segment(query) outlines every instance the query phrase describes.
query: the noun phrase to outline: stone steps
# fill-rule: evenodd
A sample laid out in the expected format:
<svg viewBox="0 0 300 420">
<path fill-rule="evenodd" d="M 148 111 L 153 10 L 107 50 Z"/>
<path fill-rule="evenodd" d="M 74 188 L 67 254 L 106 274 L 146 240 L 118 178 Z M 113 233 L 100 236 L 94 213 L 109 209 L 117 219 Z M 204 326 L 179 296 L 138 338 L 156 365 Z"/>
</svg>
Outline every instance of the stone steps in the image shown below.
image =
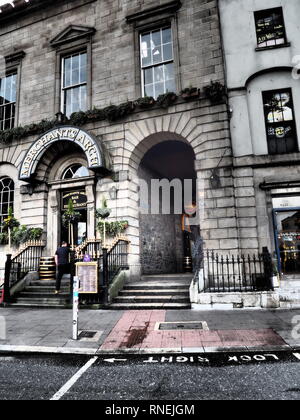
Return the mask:
<svg viewBox="0 0 300 420">
<path fill-rule="evenodd" d="M 112 309 L 123 309 L 127 310 L 134 309 L 190 309 L 191 307 L 189 293 L 189 289 L 192 279 L 192 275 L 181 274 L 177 275 L 172 274 L 170 275 L 159 275 L 143 276 L 140 282 L 130 283 L 125 286 L 111 306 Z"/>
<path fill-rule="evenodd" d="M 179 288 L 181 289 L 150 289 L 152 288 L 147 289 L 143 288 L 144 289 L 132 289 L 122 290 L 119 294 L 119 296 L 146 296 L 144 295 L 153 296 L 169 296 L 175 293 L 176 293 L 176 296 L 184 296 L 188 298 L 189 297 L 189 293 L 190 292 L 185 289 Z"/>
<path fill-rule="evenodd" d="M 109 309 L 126 310 L 146 310 L 144 309 L 151 310 L 176 310 L 191 309 L 191 304 L 167 303 L 130 303 L 126 304 L 118 303 L 114 303 L 110 305 Z"/>
</svg>

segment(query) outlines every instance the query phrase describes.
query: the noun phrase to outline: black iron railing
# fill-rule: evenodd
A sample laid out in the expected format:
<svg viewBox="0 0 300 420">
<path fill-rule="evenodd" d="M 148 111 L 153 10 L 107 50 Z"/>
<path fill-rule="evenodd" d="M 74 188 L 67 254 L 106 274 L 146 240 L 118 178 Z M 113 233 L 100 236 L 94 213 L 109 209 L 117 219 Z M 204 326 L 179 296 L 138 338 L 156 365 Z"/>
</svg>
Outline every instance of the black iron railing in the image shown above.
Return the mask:
<svg viewBox="0 0 300 420">
<path fill-rule="evenodd" d="M 82 262 L 85 255 L 88 254 L 92 261 L 96 261 L 98 264 L 98 294 L 84 294 L 80 295 L 80 303 L 84 305 L 104 304 L 108 304 L 108 296 L 109 288 L 114 279 L 122 269 L 128 269 L 128 250 L 129 242 L 127 238 L 118 237 L 108 248 L 103 248 L 97 250 L 94 255 L 88 253 L 88 248 L 85 249 L 85 252 L 73 252 L 73 261 L 71 261 L 71 276 L 74 276 L 76 271 L 75 266 L 77 262 Z"/>
<path fill-rule="evenodd" d="M 44 246 L 44 243 L 40 241 L 32 241 L 25 244 L 21 250 L 13 258 L 11 254 L 8 254 L 5 266 L 4 283 L 4 302 L 9 302 L 11 295 L 11 291 L 12 287 L 22 280 L 29 272 L 35 272 L 39 270 L 39 266 L 40 260 Z"/>
<path fill-rule="evenodd" d="M 234 255 L 228 256 L 220 255 L 213 251 L 206 251 L 204 259 L 204 283 L 203 288 L 200 292 L 210 293 L 239 292 L 268 291 L 273 290 L 273 284 L 272 280 L 273 274 L 273 263 L 271 255 L 265 247 L 262 254 L 256 255 Z"/>
</svg>

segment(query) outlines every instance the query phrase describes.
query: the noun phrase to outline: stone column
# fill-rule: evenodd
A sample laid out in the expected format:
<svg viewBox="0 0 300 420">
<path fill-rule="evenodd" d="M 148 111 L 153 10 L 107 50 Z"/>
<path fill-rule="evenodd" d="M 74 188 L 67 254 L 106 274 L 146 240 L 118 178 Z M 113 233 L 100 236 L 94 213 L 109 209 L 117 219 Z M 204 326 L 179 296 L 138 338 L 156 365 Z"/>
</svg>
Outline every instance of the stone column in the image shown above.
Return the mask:
<svg viewBox="0 0 300 420">
<path fill-rule="evenodd" d="M 96 227 L 95 220 L 96 202 L 94 190 L 94 186 L 92 185 L 88 185 L 87 187 L 86 185 L 87 205 L 87 239 L 91 239 L 96 237 Z"/>
<path fill-rule="evenodd" d="M 60 210 L 59 206 L 60 200 L 60 195 L 59 190 L 55 190 L 51 189 L 49 192 L 48 201 L 48 207 L 47 230 L 47 246 L 45 252 L 50 256 L 54 255 L 56 249 L 59 244 L 59 232 L 60 228 L 59 223 Z"/>
</svg>

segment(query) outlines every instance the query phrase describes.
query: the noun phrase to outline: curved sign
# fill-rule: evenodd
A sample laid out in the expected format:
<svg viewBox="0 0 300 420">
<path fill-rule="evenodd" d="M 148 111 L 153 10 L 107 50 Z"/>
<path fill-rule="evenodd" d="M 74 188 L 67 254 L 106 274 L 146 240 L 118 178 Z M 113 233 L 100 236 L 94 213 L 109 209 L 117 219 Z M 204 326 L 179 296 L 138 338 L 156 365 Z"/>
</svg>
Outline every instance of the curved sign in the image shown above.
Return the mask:
<svg viewBox="0 0 300 420">
<path fill-rule="evenodd" d="M 34 176 L 38 163 L 43 155 L 51 145 L 58 141 L 67 141 L 72 142 L 79 146 L 85 153 L 88 163 L 89 169 L 96 170 L 105 169 L 105 157 L 102 150 L 94 138 L 84 130 L 70 126 L 63 126 L 51 130 L 43 135 L 31 146 L 23 160 L 20 170 L 19 177 L 20 180 L 28 181 Z"/>
</svg>

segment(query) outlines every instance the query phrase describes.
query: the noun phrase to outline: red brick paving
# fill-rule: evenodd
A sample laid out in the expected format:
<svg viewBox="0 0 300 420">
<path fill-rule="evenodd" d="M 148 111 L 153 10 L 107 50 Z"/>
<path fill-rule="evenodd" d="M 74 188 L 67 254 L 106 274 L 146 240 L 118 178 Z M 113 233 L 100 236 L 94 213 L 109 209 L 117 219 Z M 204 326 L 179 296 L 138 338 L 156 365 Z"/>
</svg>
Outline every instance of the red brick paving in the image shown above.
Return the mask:
<svg viewBox="0 0 300 420">
<path fill-rule="evenodd" d="M 147 311 L 126 311 L 122 317 L 116 325 L 101 347 L 101 350 L 109 350 L 132 349 L 136 350 L 143 349 L 174 349 L 183 348 L 240 347 L 257 347 L 278 346 L 286 344 L 280 336 L 275 333 L 272 329 L 250 330 L 226 330 L 206 331 L 200 330 L 178 331 L 155 331 L 156 322 L 165 322 L 166 315 L 166 311 L 160 310 L 149 310 Z M 136 344 L 131 342 L 132 337 L 135 333 L 139 334 L 139 331 L 146 331 L 141 342 Z"/>
</svg>

